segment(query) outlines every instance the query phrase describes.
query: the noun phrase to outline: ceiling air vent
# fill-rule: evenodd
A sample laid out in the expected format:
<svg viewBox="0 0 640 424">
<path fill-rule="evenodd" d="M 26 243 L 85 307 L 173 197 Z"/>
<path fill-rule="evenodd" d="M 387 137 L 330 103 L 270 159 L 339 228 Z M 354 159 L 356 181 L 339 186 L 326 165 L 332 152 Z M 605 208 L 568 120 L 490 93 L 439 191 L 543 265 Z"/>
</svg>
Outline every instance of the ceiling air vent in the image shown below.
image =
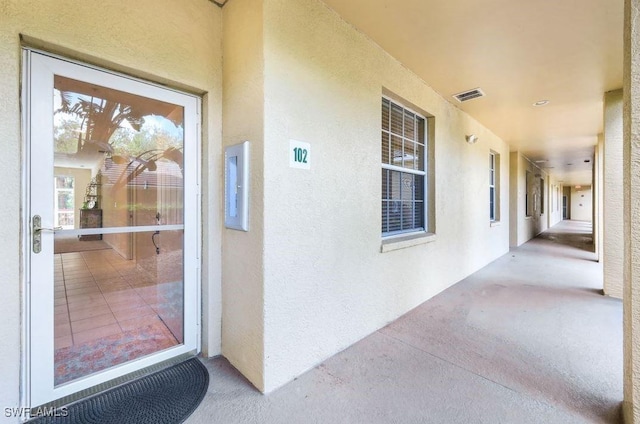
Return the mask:
<svg viewBox="0 0 640 424">
<path fill-rule="evenodd" d="M 477 98 L 485 96 L 485 94 L 480 88 L 476 88 L 471 90 L 466 91 L 453 95 L 453 96 L 457 101 L 461 103 L 464 102 Z"/>
</svg>

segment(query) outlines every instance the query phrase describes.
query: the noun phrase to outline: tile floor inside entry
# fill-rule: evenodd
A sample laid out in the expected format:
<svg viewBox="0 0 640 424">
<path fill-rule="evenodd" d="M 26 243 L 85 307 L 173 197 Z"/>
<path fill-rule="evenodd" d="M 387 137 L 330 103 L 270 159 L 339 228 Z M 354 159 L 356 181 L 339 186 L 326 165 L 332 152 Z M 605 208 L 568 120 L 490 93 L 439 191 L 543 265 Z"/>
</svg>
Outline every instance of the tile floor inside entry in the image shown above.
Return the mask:
<svg viewBox="0 0 640 424">
<path fill-rule="evenodd" d="M 163 299 L 158 292 L 156 279 L 138 267 L 135 261 L 124 259 L 112 249 L 55 254 L 55 298 L 54 341 L 56 360 L 56 382 L 60 383 L 149 353 L 148 349 L 163 349 L 179 344 L 178 340 L 163 320 L 161 311 Z M 117 344 L 117 350 L 129 349 L 128 353 L 119 358 L 117 354 L 107 354 L 112 346 Z M 65 377 L 57 374 L 66 373 L 71 364 L 58 362 L 75 362 L 76 371 Z M 107 361 L 96 369 L 86 358 Z M 146 350 L 135 345 L 138 339 L 141 345 L 145 342 L 146 338 Z"/>
</svg>

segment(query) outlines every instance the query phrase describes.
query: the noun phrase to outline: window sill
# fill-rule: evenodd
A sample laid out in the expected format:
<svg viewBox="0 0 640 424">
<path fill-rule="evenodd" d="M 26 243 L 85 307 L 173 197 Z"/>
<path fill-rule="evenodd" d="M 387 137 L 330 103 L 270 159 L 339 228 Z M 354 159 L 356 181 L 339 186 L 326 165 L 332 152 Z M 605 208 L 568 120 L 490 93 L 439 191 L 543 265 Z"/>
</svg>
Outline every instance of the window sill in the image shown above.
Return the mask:
<svg viewBox="0 0 640 424">
<path fill-rule="evenodd" d="M 432 242 L 436 240 L 436 234 L 432 233 L 420 233 L 418 234 L 414 234 L 384 239 L 381 246 L 381 253 L 392 251 L 415 246 Z"/>
<path fill-rule="evenodd" d="M 501 225 L 501 222 L 499 221 L 491 221 L 490 223 L 490 227 L 497 227 Z"/>
</svg>

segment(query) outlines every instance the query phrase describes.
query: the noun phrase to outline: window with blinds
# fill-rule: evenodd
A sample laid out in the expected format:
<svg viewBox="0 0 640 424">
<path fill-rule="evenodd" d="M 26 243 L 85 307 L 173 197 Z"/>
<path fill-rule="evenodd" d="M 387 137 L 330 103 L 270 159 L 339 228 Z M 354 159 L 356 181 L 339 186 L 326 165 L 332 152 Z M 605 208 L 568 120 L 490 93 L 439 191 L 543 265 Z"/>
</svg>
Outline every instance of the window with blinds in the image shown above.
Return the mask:
<svg viewBox="0 0 640 424">
<path fill-rule="evenodd" d="M 525 203 L 525 216 L 528 217 L 533 215 L 532 188 L 533 190 L 532 183 L 532 175 L 530 171 L 526 171 L 525 184 L 526 184 Z"/>
<path fill-rule="evenodd" d="M 425 157 L 427 138 L 427 120 L 422 116 L 385 97 L 382 100 L 382 128 L 381 132 L 382 140 L 381 145 L 382 155 L 382 237 L 411 232 L 426 231 L 425 215 L 426 162 Z"/>
<path fill-rule="evenodd" d="M 492 152 L 489 155 L 489 194 L 490 216 L 490 221 L 497 221 L 497 209 L 496 186 L 496 154 Z"/>
<path fill-rule="evenodd" d="M 540 213 L 543 214 L 545 213 L 545 205 L 544 198 L 545 196 L 544 179 L 540 177 L 539 182 L 540 204 Z"/>
</svg>

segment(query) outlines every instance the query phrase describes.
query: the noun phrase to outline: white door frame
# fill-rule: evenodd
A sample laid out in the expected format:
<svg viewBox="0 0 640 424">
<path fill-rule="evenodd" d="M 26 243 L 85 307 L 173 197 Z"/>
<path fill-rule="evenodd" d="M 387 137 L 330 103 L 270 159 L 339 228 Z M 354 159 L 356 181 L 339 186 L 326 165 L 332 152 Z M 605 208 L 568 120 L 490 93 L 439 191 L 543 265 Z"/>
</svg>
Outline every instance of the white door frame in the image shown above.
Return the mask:
<svg viewBox="0 0 640 424">
<path fill-rule="evenodd" d="M 23 79 L 22 83 L 23 115 L 23 240 L 24 275 L 23 288 L 23 406 L 36 407 L 181 355 L 200 352 L 201 239 L 200 204 L 200 122 L 201 98 L 122 75 L 30 49 L 24 49 L 23 54 Z M 184 343 L 169 349 L 54 387 L 53 270 L 53 232 L 42 232 L 42 253 L 33 254 L 31 216 L 41 215 L 43 228 L 53 228 L 53 200 L 49 195 L 53 188 L 53 183 L 35 187 L 34 175 L 41 175 L 50 169 L 53 177 L 53 75 L 60 75 L 183 106 L 185 115 L 184 182 Z M 118 230 L 146 231 L 170 230 L 177 226 L 148 226 L 133 228 L 125 227 Z M 40 140 L 49 140 L 52 149 L 38 149 L 36 154 L 32 154 L 32 147 Z M 107 233 L 109 229 L 97 229 L 92 232 Z M 63 230 L 71 235 L 82 230 Z"/>
</svg>

